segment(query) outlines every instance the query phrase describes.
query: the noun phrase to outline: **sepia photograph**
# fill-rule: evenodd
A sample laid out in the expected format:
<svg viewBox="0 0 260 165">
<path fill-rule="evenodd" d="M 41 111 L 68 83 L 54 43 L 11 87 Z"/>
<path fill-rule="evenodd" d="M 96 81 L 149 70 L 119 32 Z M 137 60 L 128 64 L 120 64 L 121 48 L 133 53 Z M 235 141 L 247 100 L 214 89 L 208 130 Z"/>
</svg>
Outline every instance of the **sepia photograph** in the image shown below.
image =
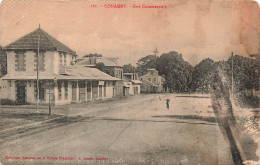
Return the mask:
<svg viewBox="0 0 260 165">
<path fill-rule="evenodd" d="M 260 165 L 260 17 L 259 2 L 251 0 L 0 0 L 0 165 L 162 165 Z"/>
</svg>

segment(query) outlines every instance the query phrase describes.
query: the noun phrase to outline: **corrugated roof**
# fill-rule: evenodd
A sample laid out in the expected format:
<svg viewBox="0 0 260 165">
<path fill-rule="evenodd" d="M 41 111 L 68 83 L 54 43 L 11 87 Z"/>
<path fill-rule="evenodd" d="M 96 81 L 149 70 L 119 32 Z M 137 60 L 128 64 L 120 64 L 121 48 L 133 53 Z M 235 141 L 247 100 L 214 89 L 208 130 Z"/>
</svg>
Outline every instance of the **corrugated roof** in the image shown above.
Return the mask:
<svg viewBox="0 0 260 165">
<path fill-rule="evenodd" d="M 34 31 L 20 38 L 12 43 L 8 45 L 3 49 L 8 50 L 36 50 L 38 49 L 38 45 L 39 35 L 40 37 L 40 50 L 56 51 L 60 51 L 73 54 L 74 55 L 76 55 L 75 51 L 74 51 L 59 41 L 43 30 L 39 27 Z"/>
<path fill-rule="evenodd" d="M 39 79 L 53 79 L 70 80 L 104 80 L 117 81 L 122 80 L 109 75 L 95 68 L 91 68 L 80 66 L 75 66 L 77 67 L 73 68 L 71 72 L 68 73 L 70 74 L 64 75 L 51 73 L 45 72 L 39 73 Z M 18 73 L 14 75 L 8 74 L 3 77 L 2 78 L 2 79 L 7 80 L 35 80 L 36 78 L 36 72 L 19 72 L 19 75 Z"/>
</svg>

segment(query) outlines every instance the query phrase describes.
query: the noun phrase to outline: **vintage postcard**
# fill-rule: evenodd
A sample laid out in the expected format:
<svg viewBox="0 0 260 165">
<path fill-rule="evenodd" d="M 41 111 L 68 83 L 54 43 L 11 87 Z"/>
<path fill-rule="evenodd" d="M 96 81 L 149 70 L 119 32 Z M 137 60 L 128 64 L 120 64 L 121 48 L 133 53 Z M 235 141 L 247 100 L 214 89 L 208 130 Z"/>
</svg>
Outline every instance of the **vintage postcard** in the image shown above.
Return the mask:
<svg viewBox="0 0 260 165">
<path fill-rule="evenodd" d="M 260 165 L 260 90 L 260 17 L 259 2 L 251 0 L 0 0 L 0 165 L 60 165 L 64 164 L 119 165 Z"/>
</svg>

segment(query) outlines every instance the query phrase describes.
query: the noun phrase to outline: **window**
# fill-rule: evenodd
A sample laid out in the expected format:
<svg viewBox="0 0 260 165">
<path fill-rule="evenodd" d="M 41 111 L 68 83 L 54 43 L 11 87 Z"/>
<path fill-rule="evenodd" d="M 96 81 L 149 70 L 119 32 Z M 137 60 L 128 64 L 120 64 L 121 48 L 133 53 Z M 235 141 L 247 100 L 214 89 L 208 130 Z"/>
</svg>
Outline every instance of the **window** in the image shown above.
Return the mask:
<svg viewBox="0 0 260 165">
<path fill-rule="evenodd" d="M 104 97 L 106 97 L 106 81 L 104 84 Z"/>
<path fill-rule="evenodd" d="M 64 84 L 65 92 L 65 96 L 64 97 L 66 101 L 68 98 L 68 81 L 65 81 Z"/>
<path fill-rule="evenodd" d="M 41 100 L 45 100 L 45 96 L 46 90 L 44 86 L 45 82 L 43 81 L 39 81 L 39 99 Z M 37 81 L 34 81 L 34 94 L 36 100 L 37 98 Z"/>
<path fill-rule="evenodd" d="M 16 55 L 16 69 L 20 71 L 25 71 L 25 54 L 22 52 L 18 52 Z"/>
<path fill-rule="evenodd" d="M 41 100 L 45 100 L 45 94 L 44 81 L 40 81 L 39 84 L 39 99 Z"/>
<path fill-rule="evenodd" d="M 64 54 L 64 64 L 66 67 L 67 63 L 66 54 Z"/>
<path fill-rule="evenodd" d="M 71 65 L 74 65 L 74 57 L 71 57 Z"/>
<path fill-rule="evenodd" d="M 102 98 L 102 85 L 99 85 L 99 98 Z"/>
<path fill-rule="evenodd" d="M 10 88 L 12 85 L 11 80 L 8 80 L 9 86 Z"/>
<path fill-rule="evenodd" d="M 59 59 L 60 65 L 63 65 L 63 58 L 62 60 L 63 57 L 61 53 L 59 55 Z"/>
<path fill-rule="evenodd" d="M 39 70 L 44 70 L 45 68 L 44 62 L 45 58 L 45 56 L 44 52 L 40 52 L 39 55 Z"/>
<path fill-rule="evenodd" d="M 151 78 L 148 78 L 148 81 L 151 81 Z"/>
<path fill-rule="evenodd" d="M 156 78 L 154 78 L 154 83 L 156 83 Z"/>
<path fill-rule="evenodd" d="M 62 86 L 62 82 L 60 81 L 56 82 L 58 83 L 58 99 L 61 100 L 62 98 L 62 88 L 61 90 Z"/>
</svg>

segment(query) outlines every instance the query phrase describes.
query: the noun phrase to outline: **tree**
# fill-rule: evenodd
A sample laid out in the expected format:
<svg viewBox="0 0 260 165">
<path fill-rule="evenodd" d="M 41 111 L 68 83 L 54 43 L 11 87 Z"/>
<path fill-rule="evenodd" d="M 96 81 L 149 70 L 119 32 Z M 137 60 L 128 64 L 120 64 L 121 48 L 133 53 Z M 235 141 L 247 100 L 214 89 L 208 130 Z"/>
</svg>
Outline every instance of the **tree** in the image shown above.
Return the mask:
<svg viewBox="0 0 260 165">
<path fill-rule="evenodd" d="M 170 87 L 171 90 L 174 91 L 180 92 L 189 91 L 192 79 L 192 75 L 193 67 L 187 62 L 182 58 L 182 54 L 178 54 L 177 52 L 173 51 L 168 53 L 163 54 L 158 58 L 156 68 L 158 71 L 160 75 L 164 75 L 165 76 L 166 86 Z"/>
<path fill-rule="evenodd" d="M 257 61 L 253 59 L 248 58 L 241 56 L 237 55 L 233 57 L 233 69 L 234 87 L 239 91 L 244 91 L 247 89 L 249 89 L 258 88 L 259 76 L 259 75 L 256 71 L 258 67 Z M 232 57 L 230 57 L 225 63 L 225 71 L 231 83 L 232 73 Z"/>
<path fill-rule="evenodd" d="M 3 75 L 7 74 L 7 56 L 5 52 L 0 45 L 0 77 L 5 76 Z"/>
<path fill-rule="evenodd" d="M 100 70 L 100 71 L 105 72 L 105 67 L 104 63 L 100 62 L 96 64 L 95 67 Z"/>
<path fill-rule="evenodd" d="M 153 55 L 149 55 L 147 56 L 146 56 L 138 60 L 137 65 L 137 70 L 136 70 L 138 74 L 139 76 L 140 74 L 140 76 L 145 74 L 147 73 L 147 69 L 156 68 L 157 58 L 157 57 Z"/>
<path fill-rule="evenodd" d="M 126 73 L 134 73 L 136 68 L 129 63 L 130 64 L 127 64 L 123 65 L 123 72 Z"/>
<path fill-rule="evenodd" d="M 207 59 L 203 59 L 199 64 L 198 63 L 195 67 L 192 74 L 192 78 L 191 87 L 192 91 L 196 91 L 198 90 L 202 92 L 209 92 L 209 89 L 210 85 L 214 70 L 214 62 L 212 59 L 208 58 L 205 58 Z"/>
</svg>

